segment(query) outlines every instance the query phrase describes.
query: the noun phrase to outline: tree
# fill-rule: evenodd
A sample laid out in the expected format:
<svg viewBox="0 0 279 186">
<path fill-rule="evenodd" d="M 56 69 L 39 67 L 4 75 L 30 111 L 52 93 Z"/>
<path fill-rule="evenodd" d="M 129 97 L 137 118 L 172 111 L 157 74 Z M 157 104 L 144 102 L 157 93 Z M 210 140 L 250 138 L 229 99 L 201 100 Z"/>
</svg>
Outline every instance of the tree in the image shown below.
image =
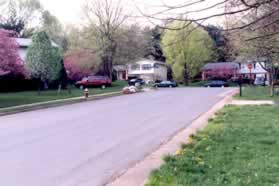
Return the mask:
<svg viewBox="0 0 279 186">
<path fill-rule="evenodd" d="M 40 83 L 41 82 L 43 81 L 44 82 L 56 80 L 58 77 L 62 67 L 61 62 L 61 58 L 60 53 L 58 48 L 53 47 L 51 42 L 48 36 L 45 32 L 37 32 L 32 38 L 32 45 L 29 47 L 27 55 L 27 62 L 26 66 L 28 70 L 29 70 L 32 77 L 38 79 Z"/>
<path fill-rule="evenodd" d="M 219 62 L 224 62 L 231 61 L 233 57 L 230 47 L 231 47 L 229 44 L 229 39 L 227 33 L 223 31 L 223 28 L 221 27 L 216 26 L 212 25 L 208 25 L 206 26 L 202 26 L 208 33 L 214 42 L 214 47 L 216 48 L 217 60 Z"/>
<path fill-rule="evenodd" d="M 165 62 L 166 59 L 163 53 L 163 51 L 161 47 L 161 41 L 162 33 L 162 29 L 161 29 L 157 26 L 150 30 L 149 29 L 145 30 L 145 33 L 148 37 L 149 35 L 151 36 L 148 41 L 148 52 L 144 55 L 148 58 L 150 58 L 157 61 Z"/>
<path fill-rule="evenodd" d="M 87 20 L 89 24 L 88 26 L 93 34 L 94 38 L 93 40 L 95 41 L 99 51 L 100 51 L 100 56 L 103 66 L 103 71 L 108 77 L 112 79 L 112 66 L 114 62 L 114 59 L 117 48 L 116 38 L 117 32 L 122 24 L 125 22 L 128 17 L 124 13 L 123 8 L 124 6 L 121 0 L 114 1 L 112 0 L 101 0 L 103 1 L 95 0 L 89 0 L 85 6 L 84 10 Z"/>
<path fill-rule="evenodd" d="M 65 51 L 68 49 L 68 42 L 62 25 L 58 19 L 48 11 L 43 11 L 42 16 L 42 26 L 41 30 L 45 31 L 48 35 L 52 41 L 53 40 L 56 43 Z"/>
<path fill-rule="evenodd" d="M 213 45 L 213 41 L 205 30 L 198 28 L 191 32 L 189 29 L 193 29 L 196 25 L 192 25 L 186 28 L 174 31 L 170 30 L 166 30 L 163 36 L 162 43 L 162 47 L 165 55 L 167 59 L 167 63 L 171 65 L 176 80 L 181 81 L 183 80 L 187 86 L 190 80 L 199 73 L 201 68 L 204 63 L 212 59 L 214 55 Z M 171 23 L 167 26 L 174 29 L 180 27 L 183 23 L 175 21 L 176 22 Z"/>
<path fill-rule="evenodd" d="M 96 53 L 91 52 L 90 50 L 80 49 L 77 49 L 69 51 L 65 54 L 64 60 L 64 63 L 68 76 L 69 79 L 74 82 L 81 80 L 81 79 L 90 75 L 98 71 L 99 63 L 99 61 Z"/>
<path fill-rule="evenodd" d="M 39 1 L 37 0 L 7 0 L 7 1 L 0 9 L 2 13 L 0 15 L 0 28 L 4 28 L 3 29 L 15 31 L 21 37 L 28 35 L 24 32 L 30 33 L 29 32 L 33 30 L 32 27 L 32 21 L 38 17 L 39 17 L 42 7 Z"/>
<path fill-rule="evenodd" d="M 26 75 L 26 73 L 24 69 L 23 62 L 20 58 L 20 57 L 18 53 L 18 45 L 17 45 L 15 40 L 14 39 L 9 37 L 9 33 L 7 31 L 0 29 L 0 76 L 8 75 L 11 76 L 17 77 Z"/>
<path fill-rule="evenodd" d="M 149 44 L 150 39 L 151 41 L 151 35 L 149 34 L 137 24 L 132 24 L 132 25 L 124 27 L 124 26 L 120 28 L 117 34 L 116 41 L 117 47 L 116 49 L 114 63 L 117 64 L 125 64 L 130 63 L 141 58 L 144 58 L 148 52 Z"/>
</svg>

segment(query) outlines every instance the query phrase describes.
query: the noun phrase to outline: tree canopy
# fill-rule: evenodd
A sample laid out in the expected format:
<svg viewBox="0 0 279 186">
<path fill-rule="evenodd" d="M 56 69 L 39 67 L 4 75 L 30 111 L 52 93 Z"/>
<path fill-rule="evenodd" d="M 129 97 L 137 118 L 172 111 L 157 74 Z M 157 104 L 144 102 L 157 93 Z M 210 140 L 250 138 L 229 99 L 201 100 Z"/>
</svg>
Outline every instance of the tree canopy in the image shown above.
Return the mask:
<svg viewBox="0 0 279 186">
<path fill-rule="evenodd" d="M 213 41 L 205 30 L 192 24 L 188 27 L 183 29 L 175 30 L 166 30 L 163 36 L 162 41 L 162 47 L 167 60 L 167 63 L 172 66 L 173 71 L 175 79 L 179 81 L 184 81 L 184 83 L 188 84 L 189 80 L 195 76 L 200 72 L 202 65 L 209 61 L 213 59 L 215 53 L 213 47 Z M 174 21 L 167 26 L 174 29 L 181 26 L 182 22 Z"/>
<path fill-rule="evenodd" d="M 26 66 L 29 71 L 30 72 L 32 77 L 35 78 L 42 80 L 40 81 L 45 81 L 50 80 L 48 81 L 56 80 L 59 76 L 62 67 L 61 60 L 61 56 L 58 48 L 53 47 L 51 42 L 48 36 L 45 32 L 37 32 L 32 38 L 32 45 L 29 47 L 27 55 L 27 62 Z"/>
<path fill-rule="evenodd" d="M 17 51 L 18 49 L 18 47 L 15 40 L 14 39 L 9 37 L 9 33 L 8 32 L 1 29 L 0 30 L 0 76 L 6 75 L 13 76 L 22 76 L 26 74 L 23 64 L 23 61 L 21 60 L 19 55 Z"/>
</svg>

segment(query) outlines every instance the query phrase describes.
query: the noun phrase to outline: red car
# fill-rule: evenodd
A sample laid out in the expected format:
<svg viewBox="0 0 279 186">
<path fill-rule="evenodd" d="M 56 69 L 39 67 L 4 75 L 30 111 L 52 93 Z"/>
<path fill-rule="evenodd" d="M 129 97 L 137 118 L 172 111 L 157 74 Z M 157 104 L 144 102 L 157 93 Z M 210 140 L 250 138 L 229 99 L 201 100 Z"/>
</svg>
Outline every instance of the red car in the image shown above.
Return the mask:
<svg viewBox="0 0 279 186">
<path fill-rule="evenodd" d="M 78 87 L 81 89 L 83 89 L 87 87 L 100 87 L 105 88 L 109 86 L 111 86 L 112 82 L 112 80 L 106 76 L 91 76 L 84 78 L 80 81 L 77 82 L 76 85 Z"/>
</svg>

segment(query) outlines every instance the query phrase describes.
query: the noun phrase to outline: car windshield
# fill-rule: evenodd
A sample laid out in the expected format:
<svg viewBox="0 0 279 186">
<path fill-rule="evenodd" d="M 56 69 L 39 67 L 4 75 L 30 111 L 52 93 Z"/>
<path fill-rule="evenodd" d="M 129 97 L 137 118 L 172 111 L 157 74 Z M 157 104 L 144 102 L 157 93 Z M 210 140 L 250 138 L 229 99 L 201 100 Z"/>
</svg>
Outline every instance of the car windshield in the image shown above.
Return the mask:
<svg viewBox="0 0 279 186">
<path fill-rule="evenodd" d="M 172 82 L 169 81 L 164 81 L 160 83 L 164 84 L 168 84 Z"/>
</svg>

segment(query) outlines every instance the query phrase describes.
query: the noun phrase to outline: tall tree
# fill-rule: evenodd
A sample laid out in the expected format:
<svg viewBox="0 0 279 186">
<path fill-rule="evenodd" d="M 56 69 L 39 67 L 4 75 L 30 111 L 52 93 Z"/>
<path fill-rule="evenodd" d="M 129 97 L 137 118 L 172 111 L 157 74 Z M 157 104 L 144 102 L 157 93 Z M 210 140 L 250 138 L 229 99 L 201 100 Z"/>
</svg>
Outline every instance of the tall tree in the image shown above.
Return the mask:
<svg viewBox="0 0 279 186">
<path fill-rule="evenodd" d="M 151 39 L 151 34 L 147 33 L 145 29 L 143 29 L 137 24 L 133 24 L 129 26 L 122 26 L 119 30 L 116 39 L 117 48 L 116 50 L 114 63 L 117 64 L 126 64 L 145 57 L 149 47 L 149 42 Z"/>
<path fill-rule="evenodd" d="M 166 30 L 163 37 L 162 42 L 162 47 L 165 55 L 167 59 L 167 63 L 171 65 L 174 75 L 175 79 L 179 81 L 183 81 L 187 86 L 191 79 L 199 73 L 202 66 L 204 64 L 213 58 L 214 54 L 213 46 L 213 42 L 207 32 L 201 28 L 198 28 L 194 31 L 190 32 L 196 25 L 192 25 L 186 28 L 177 30 Z M 181 27 L 182 22 L 175 21 L 167 26 L 174 29 Z"/>
<path fill-rule="evenodd" d="M 57 18 L 48 11 L 46 9 L 42 14 L 42 26 L 41 30 L 45 31 L 47 33 L 51 40 L 55 41 L 65 52 L 68 48 L 68 42 L 66 36 L 66 35 L 64 32 L 63 26 Z"/>
<path fill-rule="evenodd" d="M 51 42 L 48 36 L 45 32 L 37 32 L 32 38 L 32 45 L 29 47 L 27 55 L 27 62 L 26 66 L 29 71 L 30 72 L 32 77 L 38 79 L 40 83 L 41 82 L 43 81 L 44 82 L 56 80 L 59 76 L 62 67 L 61 62 L 61 58 L 60 53 L 58 48 L 53 47 Z"/>
<path fill-rule="evenodd" d="M 18 47 L 15 40 L 14 39 L 9 37 L 9 33 L 8 32 L 1 29 L 0 30 L 0 76 L 6 75 L 13 76 L 24 76 L 26 73 L 23 64 L 23 62 L 20 57 L 17 50 L 18 50 Z"/>
<path fill-rule="evenodd" d="M 166 59 L 163 53 L 163 51 L 161 47 L 161 41 L 162 33 L 162 29 L 160 29 L 157 25 L 156 27 L 150 30 L 149 29 L 145 30 L 145 34 L 148 36 L 149 34 L 151 37 L 148 42 L 149 42 L 148 52 L 144 55 L 148 58 L 150 58 L 157 61 L 165 62 Z"/>
<path fill-rule="evenodd" d="M 230 48 L 228 36 L 226 32 L 224 32 L 222 27 L 220 27 L 213 25 L 208 25 L 206 26 L 202 26 L 209 34 L 213 41 L 214 41 L 214 45 L 216 49 L 217 59 L 218 62 L 226 62 L 232 60 L 232 52 Z"/>
<path fill-rule="evenodd" d="M 98 0 L 88 0 L 84 10 L 87 20 L 89 24 L 88 26 L 94 34 L 94 41 L 97 43 L 98 49 L 100 52 L 101 58 L 103 65 L 103 70 L 106 75 L 112 78 L 112 66 L 114 62 L 114 59 L 117 48 L 116 38 L 117 32 L 122 24 L 125 22 L 128 17 L 124 12 L 124 5 L 121 0 L 104 0 L 100 1 Z"/>
</svg>

